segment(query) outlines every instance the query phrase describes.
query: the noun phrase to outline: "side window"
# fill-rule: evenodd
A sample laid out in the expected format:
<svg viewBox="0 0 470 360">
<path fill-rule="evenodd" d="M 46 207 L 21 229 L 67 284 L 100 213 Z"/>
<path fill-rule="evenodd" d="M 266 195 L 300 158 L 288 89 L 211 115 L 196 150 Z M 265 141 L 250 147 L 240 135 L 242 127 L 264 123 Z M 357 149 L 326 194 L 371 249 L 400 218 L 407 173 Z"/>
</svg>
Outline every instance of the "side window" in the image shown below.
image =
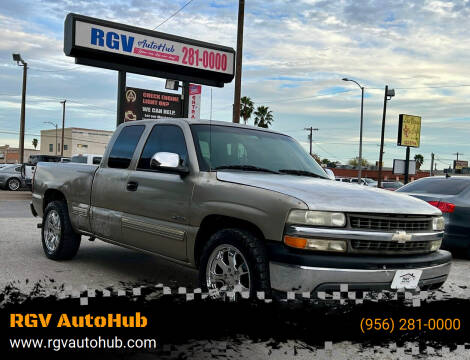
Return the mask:
<svg viewBox="0 0 470 360">
<path fill-rule="evenodd" d="M 132 125 L 124 128 L 119 135 L 114 144 L 109 156 L 108 161 L 108 167 L 113 168 L 117 168 L 124 169 L 128 168 L 132 159 L 134 152 L 142 134 L 146 126 L 140 125 Z"/>
<path fill-rule="evenodd" d="M 94 164 L 100 165 L 99 164 L 101 163 L 101 159 L 103 158 L 100 157 L 93 157 L 92 162 Z"/>
<path fill-rule="evenodd" d="M 137 167 L 141 170 L 151 170 L 150 162 L 153 155 L 158 152 L 168 152 L 175 153 L 179 155 L 183 164 L 187 164 L 188 155 L 184 135 L 180 127 L 173 125 L 155 125 L 152 130 L 147 140 Z"/>
<path fill-rule="evenodd" d="M 17 167 L 14 169 L 16 173 L 17 172 L 21 172 L 21 166 L 20 166 L 18 167 Z"/>
</svg>

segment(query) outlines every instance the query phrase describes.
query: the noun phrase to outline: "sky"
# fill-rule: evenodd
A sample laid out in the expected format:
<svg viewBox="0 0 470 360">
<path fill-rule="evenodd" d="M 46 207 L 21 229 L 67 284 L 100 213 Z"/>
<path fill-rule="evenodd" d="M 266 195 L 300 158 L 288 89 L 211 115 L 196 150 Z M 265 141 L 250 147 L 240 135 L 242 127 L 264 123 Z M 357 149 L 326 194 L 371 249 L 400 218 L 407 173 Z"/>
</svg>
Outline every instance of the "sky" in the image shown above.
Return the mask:
<svg viewBox="0 0 470 360">
<path fill-rule="evenodd" d="M 456 152 L 463 153 L 458 159 L 470 159 L 470 37 L 470 0 L 413 0 L 294 0 L 246 0 L 243 55 L 242 96 L 249 96 L 257 106 L 269 106 L 274 116 L 273 128 L 294 137 L 308 149 L 307 127 L 315 126 L 313 149 L 320 157 L 344 163 L 358 155 L 361 91 L 354 83 L 341 81 L 345 77 L 353 79 L 365 87 L 363 157 L 373 164 L 378 160 L 385 84 L 395 90 L 395 96 L 387 104 L 384 156 L 385 166 L 391 166 L 394 159 L 404 159 L 405 148 L 396 146 L 399 113 L 422 116 L 421 147 L 411 149 L 411 157 L 420 152 L 425 158 L 423 168 L 429 168 L 431 153 L 435 153 L 438 170 L 450 166 Z M 61 100 L 66 99 L 66 126 L 114 130 L 116 121 L 117 72 L 75 64 L 74 59 L 63 54 L 63 25 L 66 14 L 72 12 L 150 29 L 154 28 L 187 3 L 187 0 L 60 0 L 16 0 L 0 2 L 0 144 L 18 145 L 22 76 L 22 69 L 12 59 L 12 53 L 19 53 L 28 64 L 25 145 L 30 148 L 33 137 L 39 138 L 40 130 L 52 128 L 47 122 L 61 123 L 62 109 Z M 193 0 L 182 11 L 159 27 L 159 31 L 236 48 L 238 0 Z M 222 88 L 212 88 L 212 120 L 232 121 L 233 82 Z M 164 79 L 128 74 L 127 86 L 164 91 Z M 203 86 L 201 118 L 210 118 L 211 87 Z"/>
</svg>

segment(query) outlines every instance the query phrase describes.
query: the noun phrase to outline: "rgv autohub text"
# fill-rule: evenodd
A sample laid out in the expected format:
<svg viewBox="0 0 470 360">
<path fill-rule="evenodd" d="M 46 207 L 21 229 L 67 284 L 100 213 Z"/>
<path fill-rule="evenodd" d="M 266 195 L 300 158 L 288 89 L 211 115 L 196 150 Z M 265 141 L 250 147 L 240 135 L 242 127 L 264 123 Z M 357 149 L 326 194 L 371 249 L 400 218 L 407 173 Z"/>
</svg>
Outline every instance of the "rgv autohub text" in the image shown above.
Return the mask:
<svg viewBox="0 0 470 360">
<path fill-rule="evenodd" d="M 90 314 L 82 315 L 70 315 L 63 313 L 59 315 L 56 315 L 48 313 L 30 313 L 26 314 L 14 313 L 10 313 L 10 327 L 27 327 L 36 328 L 41 327 L 45 328 L 50 326 L 55 327 L 60 327 L 69 328 L 73 327 L 78 328 L 98 328 L 109 327 L 107 328 L 117 327 L 142 328 L 147 326 L 148 322 L 147 317 L 140 314 L 140 312 L 136 312 L 135 315 L 131 315 L 113 314 L 109 313 L 104 315 L 94 315 Z"/>
</svg>

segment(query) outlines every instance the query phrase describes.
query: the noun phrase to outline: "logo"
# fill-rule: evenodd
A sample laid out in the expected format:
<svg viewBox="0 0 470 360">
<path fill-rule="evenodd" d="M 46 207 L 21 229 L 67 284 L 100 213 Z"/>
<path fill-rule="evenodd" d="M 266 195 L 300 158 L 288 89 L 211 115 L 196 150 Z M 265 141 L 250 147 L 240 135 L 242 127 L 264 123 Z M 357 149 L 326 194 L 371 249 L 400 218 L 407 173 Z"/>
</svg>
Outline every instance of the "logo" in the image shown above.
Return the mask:
<svg viewBox="0 0 470 360">
<path fill-rule="evenodd" d="M 91 45 L 106 47 L 110 49 L 119 51 L 132 52 L 134 41 L 134 37 L 128 35 L 115 33 L 117 32 L 109 31 L 105 32 L 104 30 L 97 28 L 91 28 Z"/>
<path fill-rule="evenodd" d="M 131 110 L 125 112 L 125 119 L 126 123 L 128 121 L 133 121 L 137 120 L 137 117 L 135 113 Z"/>
<path fill-rule="evenodd" d="M 400 276 L 401 285 L 402 284 L 408 284 L 415 280 L 416 278 L 414 274 L 410 273 L 407 273 Z"/>
<path fill-rule="evenodd" d="M 411 240 L 412 239 L 412 235 L 411 234 L 407 234 L 406 231 L 397 231 L 397 232 L 393 234 L 392 239 L 393 241 L 397 241 L 399 243 L 404 243 Z"/>
<path fill-rule="evenodd" d="M 134 90 L 127 90 L 125 95 L 126 97 L 127 102 L 131 102 L 132 103 L 136 101 L 136 94 Z"/>
</svg>

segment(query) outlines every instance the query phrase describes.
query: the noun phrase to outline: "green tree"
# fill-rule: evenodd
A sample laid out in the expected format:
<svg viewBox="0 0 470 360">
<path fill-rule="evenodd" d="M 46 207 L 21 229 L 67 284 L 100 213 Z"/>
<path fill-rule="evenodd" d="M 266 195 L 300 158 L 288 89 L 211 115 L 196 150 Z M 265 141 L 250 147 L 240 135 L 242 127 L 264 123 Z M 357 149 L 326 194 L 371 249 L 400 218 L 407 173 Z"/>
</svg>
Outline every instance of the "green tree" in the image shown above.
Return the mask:
<svg viewBox="0 0 470 360">
<path fill-rule="evenodd" d="M 254 125 L 260 127 L 264 128 L 268 128 L 272 123 L 274 119 L 273 118 L 272 111 L 266 106 L 258 106 L 255 112 L 254 113 L 255 117 L 254 121 Z"/>
<path fill-rule="evenodd" d="M 240 117 L 243 118 L 245 124 L 247 124 L 248 119 L 250 118 L 253 112 L 254 108 L 254 104 L 252 100 L 248 97 L 244 96 L 241 98 L 240 105 Z"/>
<path fill-rule="evenodd" d="M 416 168 L 418 171 L 424 162 L 424 158 L 423 155 L 419 154 L 416 154 L 414 157 L 415 162 L 416 160 Z"/>
<path fill-rule="evenodd" d="M 355 158 L 348 161 L 348 164 L 354 166 L 358 166 L 359 162 L 359 158 L 357 157 L 355 157 Z M 362 166 L 364 167 L 369 165 L 369 163 L 366 159 L 362 158 Z"/>
<path fill-rule="evenodd" d="M 34 147 L 34 149 L 36 149 L 38 145 L 38 140 L 37 138 L 33 138 L 32 143 L 32 144 Z"/>
<path fill-rule="evenodd" d="M 322 165 L 323 164 L 327 165 L 332 162 L 328 159 L 327 158 L 323 158 L 321 161 Z"/>
</svg>

